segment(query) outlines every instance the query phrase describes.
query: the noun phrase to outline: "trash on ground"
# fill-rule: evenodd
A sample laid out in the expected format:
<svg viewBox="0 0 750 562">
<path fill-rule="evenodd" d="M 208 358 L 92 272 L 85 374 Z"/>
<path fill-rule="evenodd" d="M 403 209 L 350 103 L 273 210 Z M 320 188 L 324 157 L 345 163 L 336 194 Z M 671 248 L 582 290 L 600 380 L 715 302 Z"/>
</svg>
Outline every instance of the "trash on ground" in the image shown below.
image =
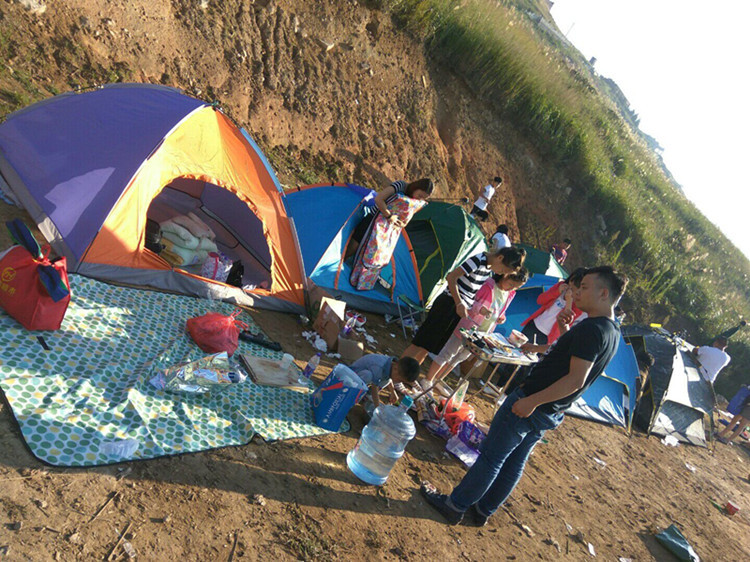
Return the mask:
<svg viewBox="0 0 750 562">
<path fill-rule="evenodd" d="M 661 441 L 664 445 L 669 446 L 675 447 L 679 446 L 679 440 L 673 436 L 669 435 L 664 437 Z"/>
<path fill-rule="evenodd" d="M 687 469 L 694 473 L 697 471 L 696 467 L 686 462 L 685 465 Z"/>
<path fill-rule="evenodd" d="M 596 457 L 593 457 L 593 460 L 598 464 L 604 467 L 608 466 L 606 465 L 608 464 L 604 461 Z"/>
<path fill-rule="evenodd" d="M 666 529 L 655 535 L 655 538 L 668 550 L 680 560 L 687 562 L 700 562 L 700 558 L 676 526 L 673 524 Z"/>
</svg>

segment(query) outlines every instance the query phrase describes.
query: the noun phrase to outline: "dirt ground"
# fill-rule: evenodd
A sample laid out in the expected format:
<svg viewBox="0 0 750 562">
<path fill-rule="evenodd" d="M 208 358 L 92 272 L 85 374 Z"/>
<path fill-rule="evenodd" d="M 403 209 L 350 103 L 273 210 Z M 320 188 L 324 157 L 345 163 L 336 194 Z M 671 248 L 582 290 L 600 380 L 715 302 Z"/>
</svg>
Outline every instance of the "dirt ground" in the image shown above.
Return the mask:
<svg viewBox="0 0 750 562">
<path fill-rule="evenodd" d="M 359 408 L 351 413 L 352 430 L 342 435 L 273 443 L 256 442 L 240 447 L 95 469 L 60 469 L 44 466 L 29 454 L 6 402 L 0 403 L 0 556 L 12 560 L 84 560 L 127 557 L 117 540 L 122 531 L 143 560 L 402 560 L 580 560 L 592 558 L 585 543 L 592 543 L 598 560 L 670 560 L 670 555 L 653 539 L 653 532 L 676 522 L 704 560 L 750 560 L 750 451 L 746 445 L 716 448 L 668 447 L 655 438 L 571 418 L 536 448 L 519 488 L 486 528 L 449 527 L 420 499 L 418 483 L 427 478 L 444 491 L 460 480 L 466 468 L 444 453 L 444 443 L 421 429 L 383 488 L 362 485 L 347 469 L 344 456 L 355 444 L 364 421 Z M 325 180 L 356 181 L 375 188 L 397 178 L 434 177 L 441 197 L 471 196 L 499 171 L 507 181 L 491 203 L 492 224 L 507 222 L 516 240 L 520 225 L 546 242 L 565 234 L 580 240 L 581 255 L 593 226 L 559 211 L 575 196 L 575 186 L 558 177 L 510 127 L 495 118 L 449 70 L 441 67 L 370 1 L 304 2 L 300 0 L 268 1 L 73 0 L 48 4 L 46 12 L 36 16 L 13 2 L 0 2 L 0 109 L 3 113 L 54 93 L 119 79 L 170 84 L 207 99 L 220 99 L 225 110 L 258 139 L 287 186 Z M 302 362 L 312 354 L 297 317 L 259 311 L 253 316 L 266 333 Z M 398 328 L 371 314 L 366 325 L 384 353 L 399 353 L 407 345 Z M 481 419 L 489 422 L 490 402 L 480 397 L 474 403 Z M 716 509 L 730 499 L 742 509 L 732 518 Z M 327 359 L 315 377 L 320 380 L 333 365 Z M 1 218 L 16 212 L 2 205 Z"/>
<path fill-rule="evenodd" d="M 750 450 L 746 445 L 717 447 L 715 451 L 689 446 L 668 447 L 655 438 L 569 417 L 557 431 L 549 433 L 533 454 L 522 481 L 507 504 L 483 530 L 465 526 L 450 527 L 420 498 L 419 482 L 426 479 L 447 491 L 466 471 L 460 462 L 444 453 L 444 443 L 421 428 L 382 488 L 362 484 L 346 467 L 345 454 L 355 445 L 364 421 L 359 406 L 349 416 L 353 428 L 345 434 L 272 443 L 255 440 L 246 446 L 92 469 L 61 469 L 44 466 L 29 454 L 6 403 L 0 409 L 0 549 L 7 546 L 9 560 L 94 560 L 108 556 L 123 529 L 140 559 L 149 560 L 461 560 L 582 560 L 592 557 L 576 535 L 593 545 L 598 559 L 668 560 L 672 557 L 653 539 L 654 532 L 676 522 L 703 560 L 750 560 Z M 313 351 L 300 335 L 303 328 L 295 316 L 264 312 L 253 315 L 262 328 L 302 363 Z M 369 315 L 367 327 L 384 352 L 399 353 L 406 344 L 396 324 L 385 325 L 381 316 Z M 484 397 L 473 400 L 482 420 L 489 421 L 491 403 Z M 742 511 L 730 518 L 717 509 L 731 499 Z M 315 377 L 320 380 L 334 364 L 326 358 Z M 127 559 L 121 546 L 114 549 L 115 559 Z"/>
</svg>

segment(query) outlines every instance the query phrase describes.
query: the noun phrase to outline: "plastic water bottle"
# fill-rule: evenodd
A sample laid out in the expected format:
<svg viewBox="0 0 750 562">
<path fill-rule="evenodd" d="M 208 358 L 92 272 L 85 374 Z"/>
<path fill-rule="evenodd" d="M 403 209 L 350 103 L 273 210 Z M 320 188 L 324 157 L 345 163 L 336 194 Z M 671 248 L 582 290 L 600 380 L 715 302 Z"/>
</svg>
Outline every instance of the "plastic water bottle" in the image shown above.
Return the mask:
<svg viewBox="0 0 750 562">
<path fill-rule="evenodd" d="M 413 398 L 406 396 L 399 406 L 387 405 L 381 405 L 376 408 L 370 421 L 364 428 L 360 439 L 354 449 L 347 454 L 347 464 L 350 470 L 360 479 L 369 484 L 376 485 L 381 485 L 385 483 L 391 470 L 404 451 L 407 444 L 416 435 L 416 429 L 413 421 L 407 412 L 413 403 Z"/>
<path fill-rule="evenodd" d="M 315 371 L 319 365 L 322 353 L 318 352 L 312 357 L 304 368 L 301 376 L 305 379 L 310 379 L 312 375 Z"/>
<path fill-rule="evenodd" d="M 351 335 L 354 329 L 356 321 L 356 316 L 348 318 L 345 324 L 342 328 L 339 335 L 344 339 L 348 339 Z"/>
</svg>

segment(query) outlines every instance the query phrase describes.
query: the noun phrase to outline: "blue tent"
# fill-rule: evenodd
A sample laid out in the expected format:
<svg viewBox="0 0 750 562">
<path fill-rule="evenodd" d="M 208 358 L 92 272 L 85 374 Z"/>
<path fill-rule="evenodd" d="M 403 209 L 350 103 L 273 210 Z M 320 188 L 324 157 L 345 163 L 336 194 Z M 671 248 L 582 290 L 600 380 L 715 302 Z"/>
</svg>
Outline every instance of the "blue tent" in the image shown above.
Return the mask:
<svg viewBox="0 0 750 562">
<path fill-rule="evenodd" d="M 617 353 L 605 371 L 574 404 L 568 412 L 573 415 L 630 429 L 636 400 L 636 381 L 638 374 L 637 362 L 632 347 L 621 338 L 619 348 Z M 506 314 L 507 321 L 496 329 L 507 336 L 514 329 L 521 330 L 521 323 L 533 313 L 538 307 L 536 300 L 541 293 L 556 284 L 560 279 L 546 275 L 534 274 L 526 285 L 518 291 Z"/>
<path fill-rule="evenodd" d="M 371 291 L 359 292 L 350 284 L 351 260 L 342 259 L 344 250 L 355 228 L 363 216 L 362 200 L 372 191 L 357 185 L 316 185 L 285 193 L 285 207 L 296 228 L 306 275 L 317 285 L 351 306 L 360 310 L 379 313 L 396 311 L 396 299 L 403 294 L 415 303 L 421 302 L 422 298 L 416 264 L 406 232 L 399 240 L 390 263 L 380 275 L 391 284 L 390 290 L 379 284 Z"/>
</svg>

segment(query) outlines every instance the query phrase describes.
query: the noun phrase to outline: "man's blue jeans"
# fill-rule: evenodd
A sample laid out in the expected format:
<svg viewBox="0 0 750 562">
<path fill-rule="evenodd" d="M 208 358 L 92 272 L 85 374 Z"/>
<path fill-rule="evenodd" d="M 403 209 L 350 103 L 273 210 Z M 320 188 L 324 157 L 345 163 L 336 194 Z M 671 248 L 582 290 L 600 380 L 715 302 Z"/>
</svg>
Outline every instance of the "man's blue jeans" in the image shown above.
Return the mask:
<svg viewBox="0 0 750 562">
<path fill-rule="evenodd" d="M 542 438 L 546 430 L 554 429 L 563 421 L 564 413 L 550 414 L 536 410 L 529 418 L 521 418 L 512 413 L 512 407 L 515 402 L 524 396 L 522 389 L 517 389 L 508 396 L 493 419 L 489 432 L 481 447 L 481 455 L 450 495 L 451 502 L 456 509 L 463 512 L 476 503 L 477 512 L 486 516 L 492 515 L 509 496 L 520 479 L 527 460 L 536 443 Z"/>
</svg>

